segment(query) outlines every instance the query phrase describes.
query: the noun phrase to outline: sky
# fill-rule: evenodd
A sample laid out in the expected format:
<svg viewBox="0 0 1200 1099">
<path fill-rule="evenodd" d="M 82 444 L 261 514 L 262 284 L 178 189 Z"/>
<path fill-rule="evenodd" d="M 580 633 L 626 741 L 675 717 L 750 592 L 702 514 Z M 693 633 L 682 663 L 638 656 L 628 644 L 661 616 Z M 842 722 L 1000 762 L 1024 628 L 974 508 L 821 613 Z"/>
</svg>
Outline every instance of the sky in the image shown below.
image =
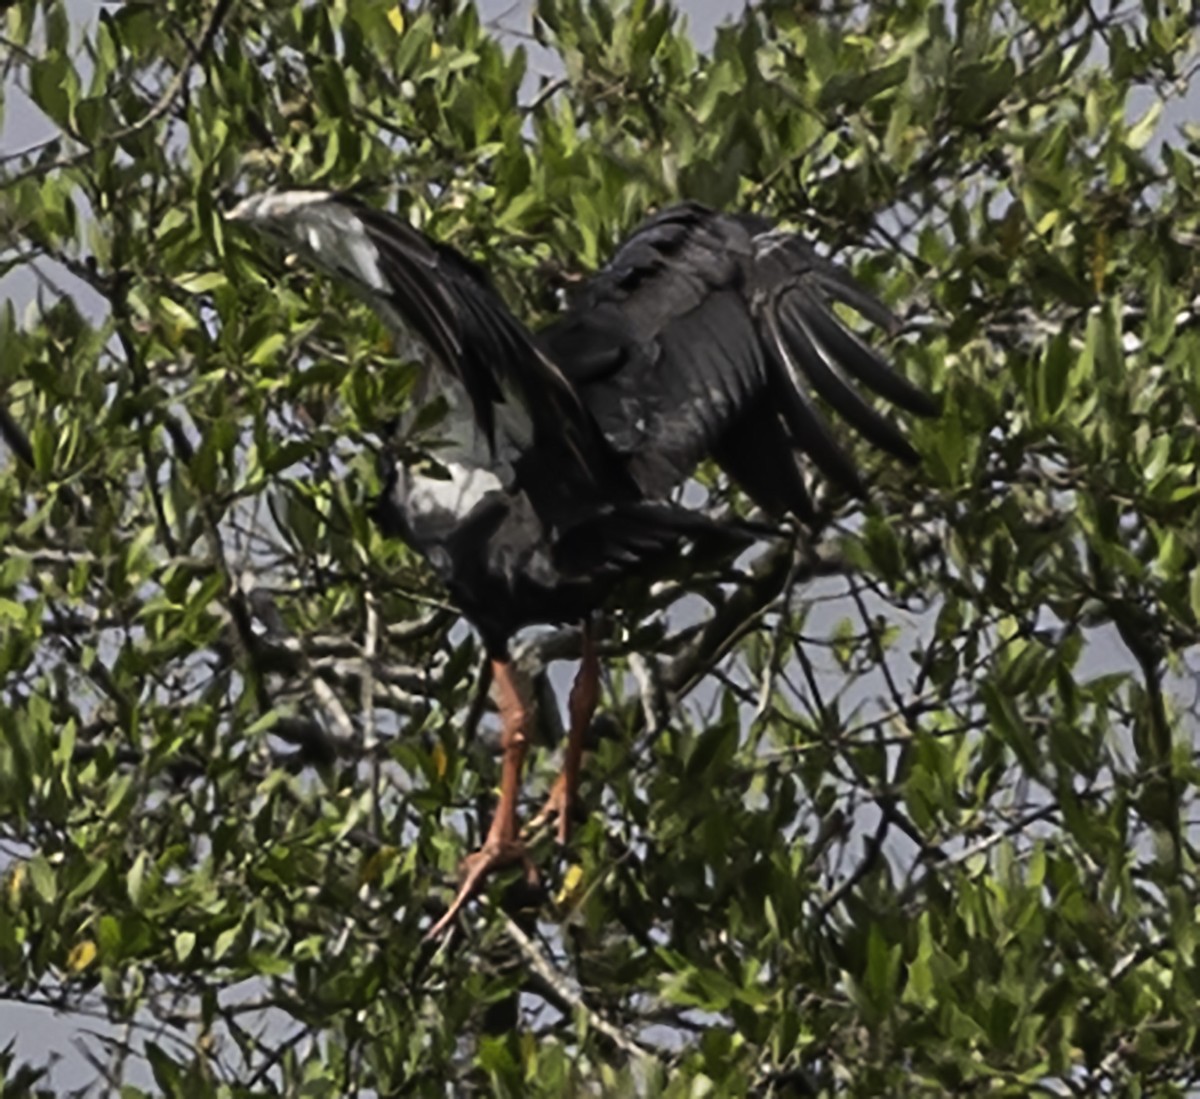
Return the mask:
<svg viewBox="0 0 1200 1099">
<path fill-rule="evenodd" d="M 85 1085 L 95 1080 L 95 1073 L 76 1046 L 85 1030 L 115 1035 L 117 1031 L 100 1020 L 81 1020 L 73 1016 L 60 1017 L 47 1009 L 0 1003 L 0 1046 L 9 1032 L 17 1036 L 19 1057 L 40 1065 L 48 1056 L 59 1058 L 51 1077 L 52 1086 L 61 1091 Z M 512 44 L 522 41 L 530 52 L 530 86 L 536 86 L 538 76 L 558 76 L 551 54 L 526 37 L 531 27 L 529 0 L 478 0 L 483 20 L 497 29 L 513 32 Z M 0 135 L 0 155 L 13 153 L 45 139 L 55 131 L 17 88 L 6 88 L 7 107 Z M 744 0 L 681 0 L 680 7 L 687 14 L 695 42 L 702 50 L 711 45 L 717 26 L 742 10 Z M 1110 636 L 1098 632 L 1087 650 L 1085 675 L 1132 668 L 1132 663 L 1121 645 Z M 17 271 L 0 278 L 0 300 L 12 298 L 20 315 L 35 295 L 36 285 L 28 271 Z M 1185 119 L 1200 116 L 1200 92 L 1194 86 L 1190 95 L 1170 104 L 1161 124 L 1166 132 Z M 101 6 L 91 0 L 68 0 L 68 8 L 77 24 L 93 22 Z M 98 313 L 102 305 L 87 287 L 63 275 L 63 281 L 79 291 L 80 304 L 86 309 L 90 301 Z M 561 695 L 572 669 L 562 668 L 554 682 Z M 130 1083 L 154 1086 L 147 1072 L 141 1080 L 134 1075 Z M 1145 103 L 1131 103 L 1131 113 L 1136 117 L 1145 107 Z M 7 458 L 0 443 L 0 463 Z"/>
</svg>

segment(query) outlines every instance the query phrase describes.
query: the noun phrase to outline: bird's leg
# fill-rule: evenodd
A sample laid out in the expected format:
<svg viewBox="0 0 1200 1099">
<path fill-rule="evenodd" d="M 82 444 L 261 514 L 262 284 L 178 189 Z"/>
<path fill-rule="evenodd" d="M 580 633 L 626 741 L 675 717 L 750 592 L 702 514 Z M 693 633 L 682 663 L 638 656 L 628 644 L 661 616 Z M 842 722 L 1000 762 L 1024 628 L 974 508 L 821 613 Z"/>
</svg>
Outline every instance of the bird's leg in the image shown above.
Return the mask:
<svg viewBox="0 0 1200 1099">
<path fill-rule="evenodd" d="M 502 725 L 502 757 L 500 794 L 486 838 L 481 848 L 463 860 L 460 887 L 450 907 L 425 935 L 426 939 L 433 939 L 441 935 L 490 873 L 517 861 L 525 862 L 526 876 L 532 885 L 537 880 L 536 871 L 527 857 L 517 828 L 517 805 L 524 759 L 528 747 L 533 711 L 523 698 L 515 672 L 509 660 L 494 660 L 493 678 Z"/>
<path fill-rule="evenodd" d="M 586 735 L 599 700 L 600 665 L 589 625 L 585 622 L 582 633 L 581 663 L 569 697 L 569 713 L 570 723 L 562 770 L 553 787 L 545 805 L 530 825 L 534 827 L 556 816 L 558 841 L 565 844 L 569 838 L 575 801 L 577 797 L 582 757 Z"/>
</svg>

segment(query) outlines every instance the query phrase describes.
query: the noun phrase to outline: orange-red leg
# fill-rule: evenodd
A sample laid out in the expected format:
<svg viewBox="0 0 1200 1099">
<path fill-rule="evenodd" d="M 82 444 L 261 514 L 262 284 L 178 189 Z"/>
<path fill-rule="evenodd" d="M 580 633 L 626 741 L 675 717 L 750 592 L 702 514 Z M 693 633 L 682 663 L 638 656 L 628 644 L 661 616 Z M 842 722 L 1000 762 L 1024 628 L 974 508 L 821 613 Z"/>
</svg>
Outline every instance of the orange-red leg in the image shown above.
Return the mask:
<svg viewBox="0 0 1200 1099">
<path fill-rule="evenodd" d="M 464 860 L 460 887 L 448 910 L 427 932 L 426 939 L 434 939 L 445 931 L 458 913 L 492 872 L 518 861 L 525 862 L 527 879 L 536 882 L 536 872 L 526 855 L 517 828 L 517 806 L 524 760 L 528 748 L 533 712 L 523 698 L 514 669 L 508 661 L 495 660 L 493 664 L 493 682 L 502 724 L 502 760 L 500 794 L 483 846 Z"/>
<path fill-rule="evenodd" d="M 532 828 L 553 817 L 557 817 L 557 835 L 560 843 L 565 844 L 569 839 L 574 807 L 577 798 L 582 758 L 586 736 L 599 700 L 600 665 L 589 627 L 585 622 L 582 638 L 581 663 L 569 697 L 569 731 L 562 769 L 543 808 L 530 824 Z"/>
</svg>

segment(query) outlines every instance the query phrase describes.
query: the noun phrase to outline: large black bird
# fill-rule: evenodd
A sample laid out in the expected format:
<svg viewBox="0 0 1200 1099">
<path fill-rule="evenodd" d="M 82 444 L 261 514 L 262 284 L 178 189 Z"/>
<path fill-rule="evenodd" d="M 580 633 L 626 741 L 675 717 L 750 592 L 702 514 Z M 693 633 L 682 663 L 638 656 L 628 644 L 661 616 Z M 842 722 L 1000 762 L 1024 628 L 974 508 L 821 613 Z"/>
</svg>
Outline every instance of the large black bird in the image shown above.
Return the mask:
<svg viewBox="0 0 1200 1099">
<path fill-rule="evenodd" d="M 426 365 L 418 405 L 440 397 L 446 403 L 434 472 L 390 463 L 378 519 L 426 557 L 483 639 L 492 664 L 503 728 L 500 799 L 483 847 L 466 860 L 459 894 L 429 934 L 440 935 L 490 871 L 524 857 L 516 805 L 532 717 L 509 664 L 508 639 L 529 624 L 584 621 L 584 656 L 571 693 L 569 735 L 562 772 L 539 819 L 557 818 L 560 839 L 567 838 L 585 734 L 598 699 L 599 668 L 586 620 L 623 576 L 645 573 L 678 555 L 681 545 L 721 534 L 720 524 L 667 498 L 706 456 L 712 456 L 758 505 L 773 515 L 812 516 L 799 457 L 806 453 L 823 473 L 852 493 L 864 490 L 859 475 L 810 396 L 810 388 L 870 442 L 907 463 L 917 456 L 902 434 L 854 390 L 851 378 L 917 416 L 935 415 L 937 405 L 839 322 L 829 303 L 839 301 L 886 330 L 896 323 L 889 311 L 839 267 L 817 255 L 803 239 L 753 215 L 720 213 L 691 202 L 652 215 L 583 286 L 563 316 L 535 335 L 515 318 L 480 267 L 400 220 L 344 194 L 294 190 L 246 198 L 229 214 L 276 239 L 357 291 Z"/>
</svg>

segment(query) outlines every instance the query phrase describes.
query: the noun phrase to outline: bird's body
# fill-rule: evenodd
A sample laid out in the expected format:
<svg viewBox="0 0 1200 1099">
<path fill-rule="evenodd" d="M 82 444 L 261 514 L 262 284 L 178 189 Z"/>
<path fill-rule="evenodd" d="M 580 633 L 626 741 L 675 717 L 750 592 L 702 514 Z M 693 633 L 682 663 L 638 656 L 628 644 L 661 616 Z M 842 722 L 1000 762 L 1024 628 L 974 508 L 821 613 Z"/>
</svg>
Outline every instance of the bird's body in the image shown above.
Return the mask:
<svg viewBox="0 0 1200 1099">
<path fill-rule="evenodd" d="M 905 461 L 916 459 L 905 437 L 852 389 L 847 374 L 915 414 L 931 415 L 937 407 L 839 322 L 828 301 L 840 300 L 877 324 L 891 325 L 891 314 L 838 267 L 819 257 L 800 239 L 755 216 L 722 214 L 688 202 L 649 218 L 583 288 L 565 314 L 535 336 L 515 319 L 480 269 L 447 246 L 436 244 L 399 220 L 347 197 L 317 192 L 285 192 L 246 199 L 230 217 L 251 222 L 347 283 L 374 308 L 426 365 L 423 398 L 445 401 L 432 470 L 389 463 L 377 514 L 384 530 L 403 537 L 429 560 L 468 619 L 479 629 L 496 667 L 506 719 L 505 775 L 493 829 L 451 911 L 456 911 L 489 867 L 519 854 L 514 805 L 528 718 L 507 667 L 507 643 L 515 631 L 529 624 L 585 619 L 621 579 L 677 558 L 682 545 L 729 536 L 728 527 L 670 501 L 670 495 L 706 456 L 713 457 L 770 514 L 812 515 L 798 455 L 807 453 L 822 472 L 852 491 L 862 491 L 858 474 L 808 393 L 809 385 L 869 441 Z M 557 810 L 563 827 L 596 684 L 578 684 L 572 699 L 572 728 Z"/>
</svg>

